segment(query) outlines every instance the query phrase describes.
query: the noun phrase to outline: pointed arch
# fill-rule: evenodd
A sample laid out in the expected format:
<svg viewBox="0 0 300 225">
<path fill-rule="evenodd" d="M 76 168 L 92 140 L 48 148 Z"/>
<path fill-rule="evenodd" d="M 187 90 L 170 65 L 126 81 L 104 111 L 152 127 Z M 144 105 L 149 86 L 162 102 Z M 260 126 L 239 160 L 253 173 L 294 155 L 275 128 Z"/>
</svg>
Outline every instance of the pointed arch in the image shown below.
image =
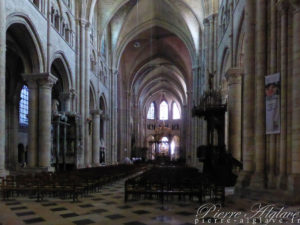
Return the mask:
<svg viewBox="0 0 300 225">
<path fill-rule="evenodd" d="M 69 64 L 63 52 L 61 51 L 57 51 L 52 57 L 50 65 L 51 65 L 50 69 L 52 66 L 52 65 L 56 65 L 59 70 L 63 84 L 63 90 L 66 92 L 72 89 L 73 89 L 73 83 L 71 71 Z"/>
<path fill-rule="evenodd" d="M 180 110 L 177 103 L 174 101 L 172 104 L 172 119 L 174 120 L 181 119 L 181 115 Z"/>
<path fill-rule="evenodd" d="M 8 30 L 13 30 L 13 32 L 20 32 L 23 34 L 19 35 L 15 35 L 21 37 L 22 37 L 21 43 L 24 43 L 24 47 L 22 44 L 22 47 L 29 48 L 26 50 L 30 56 L 32 67 L 33 67 L 31 71 L 29 71 L 25 67 L 25 72 L 35 72 L 37 73 L 45 71 L 46 66 L 45 57 L 45 56 L 42 45 L 40 40 L 41 40 L 35 27 L 30 19 L 26 14 L 22 13 L 13 13 L 9 15 L 8 15 L 7 19 L 6 28 L 6 34 Z M 16 29 L 12 28 L 16 27 Z"/>
<path fill-rule="evenodd" d="M 154 120 L 155 118 L 156 111 L 155 108 L 155 102 L 151 102 L 149 107 L 148 110 L 147 115 L 147 119 L 149 119 Z"/>
<path fill-rule="evenodd" d="M 93 110 L 98 108 L 98 105 L 96 101 L 97 97 L 96 99 L 96 92 L 94 86 L 92 82 L 90 82 L 90 110 Z"/>
<path fill-rule="evenodd" d="M 168 104 L 166 100 L 162 100 L 159 107 L 159 116 L 160 120 L 168 120 L 169 118 L 169 109 Z"/>
</svg>

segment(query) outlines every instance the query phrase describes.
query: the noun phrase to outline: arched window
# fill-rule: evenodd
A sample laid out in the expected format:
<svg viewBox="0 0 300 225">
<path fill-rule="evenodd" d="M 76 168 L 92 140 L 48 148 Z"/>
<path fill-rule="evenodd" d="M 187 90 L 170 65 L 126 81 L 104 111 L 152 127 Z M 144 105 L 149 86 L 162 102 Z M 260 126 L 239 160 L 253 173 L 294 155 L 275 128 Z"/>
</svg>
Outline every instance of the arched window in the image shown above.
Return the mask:
<svg viewBox="0 0 300 225">
<path fill-rule="evenodd" d="M 182 118 L 181 117 L 180 112 L 178 107 L 176 103 L 174 101 L 173 105 L 173 109 L 172 110 L 173 114 L 173 118 L 174 120 Z"/>
<path fill-rule="evenodd" d="M 40 0 L 33 0 L 34 5 L 39 8 L 40 4 Z"/>
<path fill-rule="evenodd" d="M 104 140 L 105 134 L 104 136 L 105 130 L 105 121 L 103 115 L 105 115 L 105 111 L 106 111 L 105 107 L 105 103 L 103 97 L 101 97 L 100 100 L 100 110 L 101 110 L 103 114 L 100 119 L 100 139 L 103 140 Z"/>
<path fill-rule="evenodd" d="M 68 26 L 68 24 L 65 29 L 65 39 L 69 44 L 70 40 L 70 30 Z"/>
<path fill-rule="evenodd" d="M 54 17 L 54 25 L 58 32 L 59 30 L 59 25 L 60 21 L 58 20 L 60 20 L 60 16 L 59 16 L 58 12 L 57 12 Z"/>
<path fill-rule="evenodd" d="M 168 120 L 168 105 L 166 101 L 162 101 L 164 102 L 161 102 L 160 107 L 160 120 Z"/>
<path fill-rule="evenodd" d="M 159 146 L 159 152 L 162 154 L 166 154 L 164 155 L 168 154 L 169 148 L 169 139 L 167 137 L 163 137 L 161 140 L 161 144 Z"/>
<path fill-rule="evenodd" d="M 65 36 L 65 30 L 66 24 L 64 23 L 62 23 L 62 33 L 61 33 L 64 38 Z"/>
<path fill-rule="evenodd" d="M 155 119 L 155 107 L 153 101 L 150 105 L 150 107 L 149 107 L 147 115 L 147 119 L 153 119 L 151 120 Z"/>
<path fill-rule="evenodd" d="M 90 56 L 90 69 L 92 72 L 96 72 L 96 55 L 94 51 L 93 50 Z"/>
<path fill-rule="evenodd" d="M 171 145 L 171 155 L 174 155 L 175 151 L 175 149 L 176 145 L 174 140 L 172 140 Z"/>
<path fill-rule="evenodd" d="M 29 103 L 29 93 L 28 88 L 25 84 L 22 88 L 20 96 L 19 109 L 19 122 L 21 126 L 26 126 L 28 125 L 28 121 Z"/>
</svg>

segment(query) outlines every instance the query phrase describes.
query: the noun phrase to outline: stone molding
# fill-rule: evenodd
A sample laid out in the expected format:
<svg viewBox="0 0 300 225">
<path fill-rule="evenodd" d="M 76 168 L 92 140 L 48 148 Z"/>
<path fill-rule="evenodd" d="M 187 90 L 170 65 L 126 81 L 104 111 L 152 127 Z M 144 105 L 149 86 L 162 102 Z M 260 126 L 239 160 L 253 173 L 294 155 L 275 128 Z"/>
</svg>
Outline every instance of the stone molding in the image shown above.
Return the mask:
<svg viewBox="0 0 300 225">
<path fill-rule="evenodd" d="M 225 75 L 225 77 L 228 83 L 228 85 L 239 84 L 241 83 L 241 80 L 243 73 L 242 69 L 238 68 L 232 68 L 228 69 Z"/>
<path fill-rule="evenodd" d="M 48 88 L 52 88 L 53 85 L 57 82 L 58 78 L 57 78 L 53 75 L 50 73 L 37 73 L 35 74 L 24 74 L 22 75 L 25 81 L 29 82 L 33 82 L 35 81 L 40 86 L 38 87 Z"/>
<path fill-rule="evenodd" d="M 100 115 L 98 116 L 102 115 L 103 111 L 102 113 L 102 110 L 96 109 L 92 110 L 91 109 L 91 114 L 94 116 Z"/>
<path fill-rule="evenodd" d="M 280 13 L 283 14 L 287 13 L 288 10 L 290 6 L 290 4 L 288 0 L 279 0 L 279 2 L 277 4 L 277 8 Z"/>
<path fill-rule="evenodd" d="M 211 14 L 205 18 L 204 17 L 203 23 L 205 24 L 209 24 L 209 22 L 213 19 L 218 17 L 218 13 L 213 13 Z"/>
<path fill-rule="evenodd" d="M 67 100 L 71 99 L 74 95 L 71 91 L 72 90 L 66 92 L 62 92 L 59 94 L 59 98 L 62 100 Z"/>
<path fill-rule="evenodd" d="M 300 1 L 298 0 L 290 0 L 290 3 L 294 11 L 294 13 L 299 13 L 300 11 Z"/>
</svg>

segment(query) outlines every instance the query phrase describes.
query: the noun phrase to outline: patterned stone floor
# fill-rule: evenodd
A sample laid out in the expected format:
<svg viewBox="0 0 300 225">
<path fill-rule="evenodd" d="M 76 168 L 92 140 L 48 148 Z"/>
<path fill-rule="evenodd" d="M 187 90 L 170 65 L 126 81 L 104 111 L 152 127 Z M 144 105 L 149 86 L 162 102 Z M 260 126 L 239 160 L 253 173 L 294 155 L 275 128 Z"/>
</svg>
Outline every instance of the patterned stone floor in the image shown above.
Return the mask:
<svg viewBox="0 0 300 225">
<path fill-rule="evenodd" d="M 53 199 L 49 198 L 45 201 L 36 203 L 34 199 L 22 198 L 17 198 L 14 200 L 4 202 L 0 200 L 0 225 L 38 224 L 51 225 L 66 225 L 70 224 L 81 225 L 93 224 L 108 225 L 161 225 L 165 224 L 184 225 L 190 225 L 194 224 L 194 220 L 196 209 L 199 204 L 188 201 L 184 202 L 167 202 L 164 206 L 155 200 L 151 201 L 145 200 L 124 202 L 124 179 L 117 182 L 103 187 L 100 193 L 94 193 L 90 196 L 86 198 L 80 198 L 80 203 L 73 203 L 67 200 Z"/>
<path fill-rule="evenodd" d="M 38 224 L 47 225 L 67 225 L 71 224 L 80 225 L 94 224 L 105 225 L 180 225 L 205 224 L 210 224 L 215 222 L 213 213 L 206 216 L 204 220 L 201 220 L 195 223 L 197 209 L 201 206 L 198 202 L 182 201 L 169 201 L 162 206 L 158 201 L 154 201 L 145 200 L 124 202 L 124 179 L 117 182 L 103 187 L 100 193 L 95 193 L 87 198 L 81 198 L 79 203 L 72 203 L 67 200 L 53 199 L 49 199 L 43 202 L 35 202 L 35 200 L 26 198 L 18 198 L 14 200 L 4 202 L 0 200 L 0 225 Z M 243 213 L 250 211 L 252 205 L 257 202 L 260 202 L 259 198 L 255 199 L 237 199 L 227 196 L 225 206 L 220 210 L 226 212 L 239 211 Z M 219 219 L 215 223 L 233 225 L 254 224 L 253 221 L 248 221 L 240 222 L 239 220 L 223 221 Z M 300 220 L 296 221 L 284 220 L 283 223 L 271 222 L 268 224 L 284 224 L 288 225 L 293 224 L 300 224 Z M 285 210 L 297 212 L 300 208 L 296 206 L 290 207 L 285 206 Z M 258 222 L 255 224 L 267 224 Z"/>
</svg>

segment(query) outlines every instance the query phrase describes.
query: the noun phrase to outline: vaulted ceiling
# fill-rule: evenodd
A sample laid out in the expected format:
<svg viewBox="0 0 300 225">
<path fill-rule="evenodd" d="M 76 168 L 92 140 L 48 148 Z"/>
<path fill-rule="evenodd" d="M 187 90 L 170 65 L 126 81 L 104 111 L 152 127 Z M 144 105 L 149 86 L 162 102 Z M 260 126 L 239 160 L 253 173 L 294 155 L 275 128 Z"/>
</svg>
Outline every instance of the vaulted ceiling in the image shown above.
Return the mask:
<svg viewBox="0 0 300 225">
<path fill-rule="evenodd" d="M 202 41 L 203 19 L 213 10 L 213 6 L 212 2 L 217 2 L 217 0 L 116 0 L 87 0 L 87 15 L 91 21 L 94 13 L 97 13 L 98 28 L 98 32 L 102 32 L 109 27 L 110 31 L 111 39 L 113 66 L 119 70 L 122 88 L 122 91 L 128 92 L 138 100 L 139 105 L 146 105 L 155 95 L 159 96 L 162 92 L 172 96 L 182 105 L 187 104 L 187 90 L 191 89 L 192 79 L 192 67 L 198 63 Z"/>
</svg>

